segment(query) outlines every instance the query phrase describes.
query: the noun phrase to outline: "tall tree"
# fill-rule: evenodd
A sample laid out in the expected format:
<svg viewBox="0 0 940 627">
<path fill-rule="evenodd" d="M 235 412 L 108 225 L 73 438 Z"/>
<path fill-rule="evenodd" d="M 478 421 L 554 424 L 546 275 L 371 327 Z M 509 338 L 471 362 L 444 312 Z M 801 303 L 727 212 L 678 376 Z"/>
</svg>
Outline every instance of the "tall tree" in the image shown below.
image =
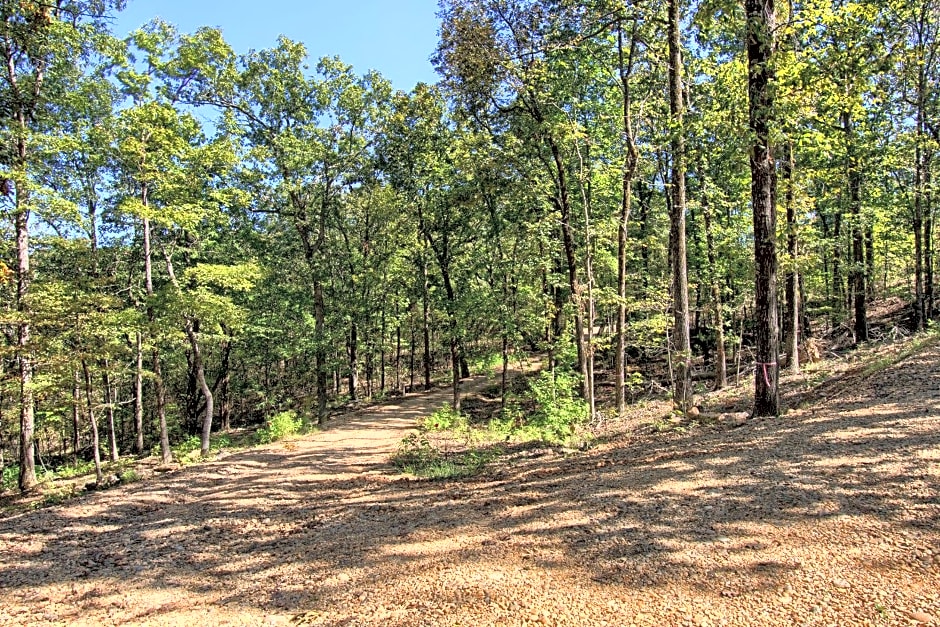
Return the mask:
<svg viewBox="0 0 940 627">
<path fill-rule="evenodd" d="M 668 64 L 669 106 L 671 127 L 670 224 L 670 255 L 672 266 L 672 303 L 674 319 L 672 338 L 675 371 L 674 404 L 680 412 L 687 412 L 692 406 L 691 350 L 686 233 L 686 166 L 684 116 L 685 111 L 681 38 L 681 17 L 679 0 L 668 0 Z"/>
<path fill-rule="evenodd" d="M 748 70 L 749 122 L 753 137 L 750 159 L 752 178 L 752 206 L 754 230 L 756 323 L 756 356 L 754 416 L 779 416 L 778 367 L 777 360 L 778 351 L 776 224 L 776 167 L 771 145 L 771 124 L 774 103 L 773 94 L 774 73 L 771 65 L 774 48 L 775 13 L 773 0 L 745 0 Z"/>
<path fill-rule="evenodd" d="M 34 209 L 32 176 L 35 168 L 34 139 L 37 135 L 55 130 L 56 97 L 68 91 L 68 79 L 74 76 L 73 68 L 82 63 L 93 43 L 92 34 L 104 30 L 104 18 L 113 9 L 121 9 L 123 1 L 55 2 L 50 4 L 4 0 L 0 4 L 0 54 L 5 69 L 0 84 L 5 104 L 2 121 L 3 147 L 0 163 L 4 170 L 4 187 L 11 202 L 16 244 L 16 279 L 15 308 L 17 313 L 16 350 L 19 383 L 20 457 L 19 488 L 25 492 L 36 484 L 34 457 L 34 404 L 33 381 L 35 364 L 32 353 L 30 295 L 32 276 L 30 264 L 30 216 Z"/>
</svg>

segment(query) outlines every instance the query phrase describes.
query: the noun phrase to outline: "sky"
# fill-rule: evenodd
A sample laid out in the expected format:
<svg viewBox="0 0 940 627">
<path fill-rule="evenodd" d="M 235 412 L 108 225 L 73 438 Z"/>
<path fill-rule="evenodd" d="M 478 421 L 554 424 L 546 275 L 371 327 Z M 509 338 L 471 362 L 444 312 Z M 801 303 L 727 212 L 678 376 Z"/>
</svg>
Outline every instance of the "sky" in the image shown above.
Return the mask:
<svg viewBox="0 0 940 627">
<path fill-rule="evenodd" d="M 116 17 L 114 33 L 121 37 L 157 16 L 175 25 L 184 33 L 191 32 L 202 26 L 220 27 L 227 41 L 237 53 L 274 46 L 279 35 L 305 43 L 313 65 L 320 57 L 337 55 L 360 75 L 374 68 L 391 81 L 396 89 L 409 91 L 419 82 L 433 83 L 438 80 L 429 60 L 437 43 L 437 0 L 129 0 L 127 8 Z"/>
</svg>

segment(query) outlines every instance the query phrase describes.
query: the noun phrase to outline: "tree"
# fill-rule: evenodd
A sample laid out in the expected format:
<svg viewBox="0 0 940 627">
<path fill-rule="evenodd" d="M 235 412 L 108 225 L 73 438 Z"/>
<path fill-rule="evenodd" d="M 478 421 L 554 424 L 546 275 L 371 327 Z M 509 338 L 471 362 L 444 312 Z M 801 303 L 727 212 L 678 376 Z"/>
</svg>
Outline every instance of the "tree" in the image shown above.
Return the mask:
<svg viewBox="0 0 940 627">
<path fill-rule="evenodd" d="M 32 354 L 30 316 L 30 289 L 32 278 L 30 263 L 30 216 L 35 208 L 32 197 L 35 160 L 31 147 L 35 136 L 55 129 L 56 98 L 69 90 L 68 79 L 74 75 L 72 69 L 86 57 L 93 41 L 92 35 L 103 30 L 104 19 L 111 10 L 123 8 L 122 0 L 47 4 L 4 0 L 0 5 L 0 53 L 5 69 L 0 87 L 6 104 L 2 121 L 3 147 L 0 165 L 3 169 L 5 195 L 12 206 L 16 246 L 16 281 L 15 308 L 17 313 L 16 350 L 19 383 L 20 443 L 19 488 L 25 492 L 36 484 L 34 457 L 34 406 L 33 381 L 35 365 Z"/>
<path fill-rule="evenodd" d="M 670 224 L 670 255 L 672 266 L 672 302 L 674 321 L 672 336 L 675 372 L 674 403 L 677 409 L 684 413 L 690 409 L 692 404 L 690 323 L 686 236 L 686 163 L 684 130 L 683 71 L 680 32 L 681 18 L 679 0 L 670 0 L 668 7 L 668 53 L 669 105 L 671 129 Z"/>
<path fill-rule="evenodd" d="M 775 19 L 773 0 L 745 0 L 747 26 L 746 41 L 748 64 L 749 121 L 753 137 L 750 159 L 752 178 L 752 206 L 754 229 L 757 365 L 755 373 L 754 416 L 779 416 L 778 370 L 777 357 L 778 353 L 776 225 L 776 167 L 771 147 L 771 122 L 774 104 L 772 92 L 774 77 L 771 61 L 773 55 Z"/>
</svg>

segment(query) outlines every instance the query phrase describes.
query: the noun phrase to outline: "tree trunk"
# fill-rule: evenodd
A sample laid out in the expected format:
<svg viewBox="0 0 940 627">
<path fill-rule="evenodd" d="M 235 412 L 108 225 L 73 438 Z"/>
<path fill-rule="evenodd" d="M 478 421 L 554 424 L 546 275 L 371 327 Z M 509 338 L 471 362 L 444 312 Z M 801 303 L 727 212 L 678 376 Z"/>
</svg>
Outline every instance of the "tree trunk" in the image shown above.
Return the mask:
<svg viewBox="0 0 940 627">
<path fill-rule="evenodd" d="M 401 359 L 402 359 L 402 335 L 401 322 L 399 321 L 396 326 L 396 345 L 395 368 L 395 389 L 399 394 L 403 393 L 403 383 Z M 398 314 L 396 310 L 396 318 Z"/>
<path fill-rule="evenodd" d="M 861 171 L 855 151 L 856 143 L 853 120 L 849 111 L 843 111 L 841 118 L 847 146 L 846 165 L 847 169 L 849 205 L 852 218 L 851 232 L 852 236 L 852 268 L 849 274 L 853 292 L 855 323 L 854 328 L 856 342 L 868 342 L 866 267 L 865 227 L 861 211 Z"/>
<path fill-rule="evenodd" d="M 37 483 L 35 470 L 34 437 L 35 421 L 34 417 L 33 364 L 30 345 L 31 335 L 30 319 L 31 315 L 28 299 L 31 284 L 29 238 L 29 225 L 28 192 L 25 183 L 18 180 L 15 184 L 15 213 L 14 217 L 16 237 L 17 263 L 17 274 L 16 308 L 19 319 L 17 331 L 16 356 L 19 368 L 20 426 L 20 448 L 18 485 L 22 493 L 31 490 Z M 20 156 L 21 166 L 25 168 L 26 148 L 24 139 L 17 141 Z"/>
<path fill-rule="evenodd" d="M 771 86 L 775 79 L 770 63 L 773 51 L 774 9 L 773 0 L 745 0 L 747 31 L 749 122 L 754 138 L 750 156 L 752 179 L 752 205 L 755 243 L 755 302 L 757 366 L 755 370 L 755 393 L 754 416 L 779 416 L 778 369 L 777 359 L 778 351 L 777 291 L 776 286 L 777 261 L 775 241 L 776 235 L 776 172 L 774 159 L 770 146 L 770 123 L 774 105 Z"/>
<path fill-rule="evenodd" d="M 673 333 L 675 377 L 674 404 L 677 409 L 685 414 L 691 407 L 692 399 L 691 367 L 691 354 L 686 239 L 685 143 L 683 121 L 684 112 L 683 95 L 683 71 L 680 41 L 680 17 L 678 0 L 669 0 L 668 11 L 669 87 L 670 113 L 673 134 L 671 142 L 672 157 L 670 223 L 670 254 L 672 261 L 672 288 L 674 319 Z"/>
<path fill-rule="evenodd" d="M 413 392 L 415 388 L 415 360 L 417 349 L 417 342 L 414 318 L 412 315 L 410 318 L 410 343 L 409 366 L 409 382 L 408 391 Z"/>
<path fill-rule="evenodd" d="M 96 484 L 100 485 L 103 481 L 103 476 L 100 453 L 100 444 L 98 427 L 94 409 L 92 381 L 86 359 L 81 360 L 84 375 L 86 402 L 87 411 L 91 427 L 93 456 L 96 475 Z"/>
<path fill-rule="evenodd" d="M 798 239 L 795 206 L 795 195 L 794 158 L 792 141 L 788 141 L 786 145 L 787 156 L 783 161 L 784 177 L 786 184 L 786 191 L 785 202 L 787 226 L 787 247 L 790 263 L 790 269 L 786 277 L 787 315 L 784 334 L 787 339 L 787 350 L 789 367 L 793 373 L 800 373 L 799 347 L 800 327 L 800 305 L 798 259 Z"/>
<path fill-rule="evenodd" d="M 581 394 L 583 398 L 588 399 L 590 382 L 587 359 L 587 348 L 585 344 L 584 306 L 577 268 L 576 243 L 572 223 L 571 206 L 567 183 L 566 169 L 557 143 L 553 138 L 549 138 L 555 173 L 556 195 L 551 198 L 560 215 L 563 248 L 567 270 L 571 301 L 574 307 L 575 317 L 575 338 L 579 371 L 581 375 Z"/>
<path fill-rule="evenodd" d="M 386 388 L 386 343 L 387 325 L 385 308 L 383 306 L 381 314 L 380 352 L 380 363 L 379 386 L 380 395 L 384 395 Z"/>
<path fill-rule="evenodd" d="M 143 357 L 142 334 L 139 330 L 135 335 L 135 364 L 134 387 L 134 424 L 135 434 L 134 453 L 138 455 L 142 454 L 144 450 L 143 402 Z"/>
<path fill-rule="evenodd" d="M 423 350 L 424 390 L 431 390 L 431 376 L 432 364 L 430 330 L 429 278 L 428 273 L 427 260 L 422 254 L 423 288 L 422 292 L 423 318 Z"/>
<path fill-rule="evenodd" d="M 358 330 L 355 321 L 350 323 L 349 332 L 347 339 L 347 348 L 349 375 L 348 378 L 348 393 L 350 401 L 357 401 L 358 377 Z"/>
<path fill-rule="evenodd" d="M 325 424 L 327 412 L 327 384 L 328 380 L 327 365 L 327 357 L 325 343 L 325 305 L 323 287 L 319 278 L 314 278 L 314 304 L 316 345 L 315 354 L 316 383 L 317 395 L 317 423 L 321 425 Z"/>
<path fill-rule="evenodd" d="M 626 410 L 625 380 L 626 358 L 626 336 L 627 242 L 627 231 L 631 213 L 632 183 L 637 167 L 638 153 L 632 130 L 632 93 L 630 81 L 636 45 L 636 30 L 639 22 L 634 19 L 629 52 L 625 59 L 622 22 L 618 22 L 617 38 L 618 48 L 618 66 L 622 98 L 622 129 L 626 146 L 621 183 L 621 198 L 618 231 L 618 296 L 615 363 L 616 387 L 615 399 L 618 416 L 623 416 Z"/>
<path fill-rule="evenodd" d="M 934 314 L 935 303 L 934 288 L 934 240 L 933 235 L 934 213 L 932 202 L 933 195 L 931 189 L 932 184 L 931 177 L 931 161 L 928 156 L 924 168 L 925 193 L 924 198 L 924 264 L 925 274 L 924 287 L 925 313 L 928 318 L 932 318 Z"/>
<path fill-rule="evenodd" d="M 221 358 L 221 370 L 218 388 L 218 394 L 220 402 L 220 431 L 227 432 L 231 430 L 231 403 L 230 392 L 231 370 L 230 361 L 231 357 L 232 339 L 227 339 L 222 343 Z M 223 325 L 223 331 L 227 331 Z"/>
<path fill-rule="evenodd" d="M 102 375 L 102 380 L 104 389 L 106 413 L 108 425 L 108 429 L 110 453 L 110 459 L 113 463 L 119 460 L 118 439 L 115 425 L 114 406 L 114 397 L 109 370 L 109 361 L 104 359 L 104 371 Z"/>
<path fill-rule="evenodd" d="M 73 464 L 77 466 L 79 462 L 80 436 L 81 400 L 80 391 L 80 376 L 78 371 L 74 371 L 72 387 L 72 436 Z"/>
<path fill-rule="evenodd" d="M 199 320 L 184 314 L 183 324 L 185 333 L 189 342 L 192 353 L 193 368 L 199 388 L 205 400 L 205 412 L 201 429 L 201 453 L 203 457 L 208 456 L 210 448 L 210 439 L 212 422 L 214 415 L 214 399 L 212 391 L 207 382 L 205 374 L 204 363 L 201 347 L 198 336 L 198 328 Z M 180 287 L 176 277 L 172 260 L 168 252 L 164 249 L 163 253 L 168 275 L 174 287 L 179 291 Z"/>
<path fill-rule="evenodd" d="M 152 276 L 152 263 L 151 232 L 149 219 L 145 217 L 143 221 L 145 276 L 145 286 L 148 299 L 146 310 L 151 336 L 154 340 L 152 352 L 152 368 L 154 376 L 154 381 L 156 401 L 156 409 L 159 423 L 161 458 L 163 464 L 169 464 L 172 460 L 172 452 L 170 448 L 167 422 L 166 417 L 166 399 L 165 386 L 162 377 L 160 354 L 156 341 L 155 313 L 153 307 L 154 290 Z M 148 186 L 143 183 L 141 194 L 142 204 L 146 207 L 148 203 Z"/>
<path fill-rule="evenodd" d="M 916 330 L 924 330 L 926 322 L 924 278 L 924 233 L 923 228 L 924 208 L 923 203 L 924 195 L 923 172 L 921 149 L 919 142 L 915 149 L 915 179 L 913 224 L 914 242 L 914 275 L 915 293 L 913 322 Z"/>
<path fill-rule="evenodd" d="M 703 195 L 702 210 L 705 230 L 707 258 L 709 263 L 710 281 L 713 321 L 716 331 L 716 366 L 715 385 L 716 389 L 721 389 L 727 386 L 727 361 L 725 345 L 723 309 L 720 283 L 717 268 L 717 260 L 715 250 L 712 217 L 712 209 L 707 197 Z"/>
</svg>

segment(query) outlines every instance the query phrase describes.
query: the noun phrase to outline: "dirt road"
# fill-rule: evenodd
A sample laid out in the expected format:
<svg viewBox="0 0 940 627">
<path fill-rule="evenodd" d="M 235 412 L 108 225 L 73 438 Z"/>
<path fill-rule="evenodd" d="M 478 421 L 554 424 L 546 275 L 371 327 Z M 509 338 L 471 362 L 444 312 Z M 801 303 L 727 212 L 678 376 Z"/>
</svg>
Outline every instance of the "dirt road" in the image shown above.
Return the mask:
<svg viewBox="0 0 940 627">
<path fill-rule="evenodd" d="M 940 617 L 940 348 L 934 347 L 868 378 L 846 381 L 839 396 L 777 419 L 754 420 L 737 429 L 717 427 L 662 434 L 634 434 L 569 457 L 549 448 L 510 451 L 487 475 L 456 483 L 404 479 L 388 466 L 387 456 L 415 419 L 447 402 L 444 391 L 357 414 L 316 437 L 244 452 L 185 471 L 0 520 L 0 624 L 21 625 L 573 625 L 911 625 Z"/>
</svg>

